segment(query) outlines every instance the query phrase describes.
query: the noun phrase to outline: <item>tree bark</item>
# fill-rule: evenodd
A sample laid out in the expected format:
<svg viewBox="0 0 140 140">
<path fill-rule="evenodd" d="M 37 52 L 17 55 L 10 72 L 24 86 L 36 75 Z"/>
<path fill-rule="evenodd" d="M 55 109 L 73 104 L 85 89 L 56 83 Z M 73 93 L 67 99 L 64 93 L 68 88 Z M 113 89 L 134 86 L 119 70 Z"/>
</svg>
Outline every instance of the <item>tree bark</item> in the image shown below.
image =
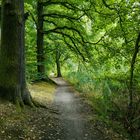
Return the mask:
<svg viewBox="0 0 140 140">
<path fill-rule="evenodd" d="M 0 58 L 0 95 L 1 97 L 19 104 L 22 105 L 25 103 L 32 105 L 31 97 L 29 91 L 27 90 L 25 78 L 25 66 L 24 47 L 25 43 L 24 42 L 24 35 L 25 25 L 24 27 L 25 22 L 24 17 L 24 0 L 2 0 L 2 26 L 1 37 Z"/>
<path fill-rule="evenodd" d="M 62 77 L 61 71 L 60 60 L 60 52 L 59 48 L 56 48 L 56 59 L 57 73 L 57 77 Z"/>
<path fill-rule="evenodd" d="M 40 79 L 44 79 L 45 77 L 45 61 L 44 46 L 44 41 L 43 26 L 43 5 L 42 3 L 38 1 L 37 4 L 37 15 L 38 19 L 37 24 L 37 68 L 38 74 Z"/>
</svg>

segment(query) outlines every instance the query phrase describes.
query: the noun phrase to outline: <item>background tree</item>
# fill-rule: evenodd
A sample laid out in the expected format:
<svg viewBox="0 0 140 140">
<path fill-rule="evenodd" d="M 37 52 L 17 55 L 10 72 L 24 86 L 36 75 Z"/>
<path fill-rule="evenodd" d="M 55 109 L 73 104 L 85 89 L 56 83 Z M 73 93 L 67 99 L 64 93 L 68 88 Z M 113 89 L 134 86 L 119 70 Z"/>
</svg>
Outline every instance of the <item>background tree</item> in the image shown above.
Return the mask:
<svg viewBox="0 0 140 140">
<path fill-rule="evenodd" d="M 86 38 L 83 36 L 86 36 L 85 27 L 82 26 L 82 24 L 84 24 L 85 19 L 87 18 L 86 13 L 87 8 L 86 4 L 84 4 L 84 1 L 82 1 L 84 5 L 81 9 L 78 7 L 79 3 L 72 1 L 69 2 L 67 1 L 62 2 L 58 1 L 38 1 L 37 4 L 37 51 L 37 62 L 38 72 L 41 78 L 44 74 L 45 76 L 45 53 L 44 51 L 45 49 L 43 36 L 46 35 L 50 39 L 49 35 L 51 34 L 51 36 L 55 35 L 59 36 L 60 39 L 60 36 L 62 41 L 62 37 L 65 43 L 68 42 L 66 43 L 70 45 L 66 45 L 71 48 L 76 52 L 74 53 L 79 53 L 80 56 L 81 54 L 82 59 L 85 59 L 82 53 L 80 49 L 86 50 L 83 47 L 83 43 L 86 47 Z M 78 26 L 75 28 L 76 24 Z M 81 48 L 80 48 L 77 46 L 81 46 Z M 69 13 L 68 15 L 66 14 Z M 75 39 L 74 37 L 75 35 Z"/>
<path fill-rule="evenodd" d="M 43 9 L 43 5 L 42 2 L 38 1 L 37 2 L 37 68 L 38 74 L 41 80 L 45 79 L 45 74 L 46 76 L 45 71 L 45 61 L 44 46 L 44 36 L 43 31 L 44 29 L 43 26 L 44 28 L 43 23 L 44 25 L 43 16 L 43 11 L 44 13 Z"/>
</svg>

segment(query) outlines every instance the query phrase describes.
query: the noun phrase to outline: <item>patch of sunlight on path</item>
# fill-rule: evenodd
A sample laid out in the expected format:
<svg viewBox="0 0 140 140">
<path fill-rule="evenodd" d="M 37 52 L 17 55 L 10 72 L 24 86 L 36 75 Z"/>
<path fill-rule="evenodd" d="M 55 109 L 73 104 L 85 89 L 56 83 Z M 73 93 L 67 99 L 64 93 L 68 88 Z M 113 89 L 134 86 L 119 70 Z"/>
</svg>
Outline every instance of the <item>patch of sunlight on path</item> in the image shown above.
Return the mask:
<svg viewBox="0 0 140 140">
<path fill-rule="evenodd" d="M 46 82 L 38 82 L 36 83 L 35 83 L 28 85 L 28 87 L 32 97 L 34 98 L 32 99 L 36 99 L 35 100 L 44 104 L 45 103 L 49 104 L 53 102 L 55 94 L 56 87 L 53 85 Z"/>
</svg>

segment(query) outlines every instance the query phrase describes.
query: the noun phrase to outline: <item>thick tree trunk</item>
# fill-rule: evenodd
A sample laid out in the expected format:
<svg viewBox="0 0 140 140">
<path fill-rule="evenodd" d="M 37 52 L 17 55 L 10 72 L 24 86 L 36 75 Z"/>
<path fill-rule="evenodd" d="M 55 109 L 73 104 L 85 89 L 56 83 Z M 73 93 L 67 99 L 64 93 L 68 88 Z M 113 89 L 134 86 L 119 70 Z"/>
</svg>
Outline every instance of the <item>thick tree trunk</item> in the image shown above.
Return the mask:
<svg viewBox="0 0 140 140">
<path fill-rule="evenodd" d="M 25 76 L 25 69 L 24 48 L 24 1 L 22 0 L 3 0 L 2 3 L 2 26 L 1 37 L 0 58 L 0 96 L 4 98 L 12 101 L 21 105 L 25 103 L 32 105 L 31 98 L 31 97 L 26 87 Z"/>
<path fill-rule="evenodd" d="M 42 17 L 43 13 L 43 7 L 42 3 L 38 1 L 37 4 L 37 15 L 38 19 L 37 24 L 37 68 L 38 74 L 40 78 L 40 79 L 44 79 L 45 77 L 45 61 L 44 46 L 44 42 L 43 27 L 43 15 Z"/>
<path fill-rule="evenodd" d="M 60 60 L 60 52 L 58 47 L 56 50 L 56 59 L 57 73 L 57 77 L 62 77 L 61 71 Z"/>
</svg>

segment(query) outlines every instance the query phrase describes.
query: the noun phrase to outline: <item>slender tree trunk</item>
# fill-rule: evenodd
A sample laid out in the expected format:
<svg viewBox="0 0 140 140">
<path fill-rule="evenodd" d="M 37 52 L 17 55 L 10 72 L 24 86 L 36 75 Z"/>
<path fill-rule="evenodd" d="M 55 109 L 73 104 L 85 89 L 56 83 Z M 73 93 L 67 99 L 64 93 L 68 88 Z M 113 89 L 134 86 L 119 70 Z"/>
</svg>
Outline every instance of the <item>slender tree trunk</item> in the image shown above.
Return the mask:
<svg viewBox="0 0 140 140">
<path fill-rule="evenodd" d="M 43 27 L 43 15 L 42 17 L 43 13 L 43 7 L 42 3 L 38 1 L 37 4 L 37 15 L 38 19 L 37 24 L 37 68 L 38 74 L 40 78 L 40 79 L 44 79 L 45 77 L 45 61 L 44 46 L 44 42 Z"/>
<path fill-rule="evenodd" d="M 135 64 L 138 52 L 139 52 L 140 44 L 139 45 L 140 41 L 140 32 L 139 32 L 135 45 L 135 47 L 131 62 L 130 73 L 130 77 L 129 92 L 129 115 L 128 113 L 129 116 L 128 117 L 130 118 L 129 122 L 130 120 L 130 124 L 129 128 L 130 126 L 130 132 L 132 136 L 133 134 L 133 123 L 132 123 L 134 111 L 133 98 L 134 94 L 133 96 L 134 92 L 134 82 L 133 84 L 134 72 Z"/>
<path fill-rule="evenodd" d="M 25 103 L 32 105 L 33 105 L 31 101 L 31 97 L 26 87 L 25 76 L 25 69 L 24 48 L 24 28 L 25 30 L 24 21 L 24 0 L 2 0 L 2 26 L 1 37 L 0 58 L 0 96 L 6 99 L 22 105 Z"/>
<path fill-rule="evenodd" d="M 56 50 L 56 59 L 57 73 L 57 77 L 62 77 L 61 71 L 60 60 L 60 51 L 58 47 Z"/>
<path fill-rule="evenodd" d="M 133 54 L 131 62 L 130 75 L 130 84 L 129 89 L 130 87 L 129 93 L 130 91 L 130 97 L 129 95 L 130 99 L 129 105 L 132 109 L 133 107 L 133 92 L 134 88 L 133 90 L 133 84 L 134 70 L 136 60 L 138 52 L 139 52 L 139 51 L 140 44 L 139 46 L 140 39 L 140 32 L 139 32 L 135 45 L 135 49 Z"/>
</svg>

